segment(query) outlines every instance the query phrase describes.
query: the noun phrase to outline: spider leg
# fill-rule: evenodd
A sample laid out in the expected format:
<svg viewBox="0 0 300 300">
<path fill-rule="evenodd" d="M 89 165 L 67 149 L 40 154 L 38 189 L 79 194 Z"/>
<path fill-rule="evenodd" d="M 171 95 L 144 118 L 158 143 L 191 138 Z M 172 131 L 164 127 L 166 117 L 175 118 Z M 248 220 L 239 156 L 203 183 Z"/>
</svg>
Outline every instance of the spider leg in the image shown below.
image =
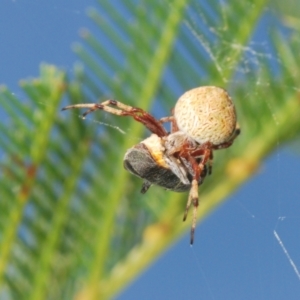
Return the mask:
<svg viewBox="0 0 300 300">
<path fill-rule="evenodd" d="M 230 139 L 226 142 L 219 145 L 212 146 L 214 147 L 212 148 L 216 150 L 223 149 L 230 147 L 233 143 L 234 141 L 240 133 L 241 131 L 239 125 L 240 124 L 237 124 L 234 132 L 233 133 L 233 134 Z"/>
<path fill-rule="evenodd" d="M 183 221 L 185 221 L 187 217 L 187 215 L 191 205 L 193 204 L 193 209 L 192 224 L 190 236 L 190 244 L 192 245 L 194 241 L 194 234 L 196 226 L 197 216 L 197 212 L 199 203 L 198 190 L 198 184 L 200 176 L 201 176 L 202 170 L 200 167 L 201 163 L 199 165 L 196 160 L 196 159 L 187 152 L 185 153 L 181 153 L 180 157 L 181 156 L 183 156 L 187 158 L 191 165 L 194 172 L 190 190 L 186 207 L 184 214 Z"/>
<path fill-rule="evenodd" d="M 173 133 L 179 131 L 179 129 L 177 125 L 176 121 L 173 115 L 174 113 L 174 109 L 172 109 L 171 112 L 171 116 L 164 117 L 159 120 L 160 123 L 165 123 L 170 122 L 171 124 L 171 133 Z"/>
<path fill-rule="evenodd" d="M 198 183 L 196 179 L 193 179 L 191 185 L 191 187 L 187 203 L 186 208 L 184 214 L 183 221 L 185 221 L 187 217 L 188 212 L 191 205 L 193 202 L 193 210 L 192 223 L 190 237 L 190 244 L 192 245 L 194 241 L 194 235 L 196 226 L 197 216 L 197 212 L 199 204 L 198 191 Z"/>
<path fill-rule="evenodd" d="M 188 212 L 192 203 L 194 198 L 197 197 L 198 197 L 198 192 L 195 192 L 195 184 L 196 186 L 197 191 L 198 189 L 198 184 L 195 179 L 193 179 L 191 185 L 191 187 L 188 199 L 185 210 L 183 220 L 184 221 L 186 220 Z"/>
<path fill-rule="evenodd" d="M 163 124 L 161 123 L 173 122 L 174 121 L 174 117 L 172 116 L 169 116 L 165 117 L 161 117 L 163 118 L 159 119 L 159 123 L 160 123 Z"/>
<path fill-rule="evenodd" d="M 192 245 L 194 241 L 194 235 L 196 226 L 197 216 L 197 212 L 199 203 L 198 192 L 198 182 L 195 178 L 194 180 L 193 178 L 192 185 L 190 192 L 190 196 L 193 204 L 193 210 L 192 223 L 190 239 L 190 244 Z"/>
<path fill-rule="evenodd" d="M 211 175 L 212 173 L 213 156 L 213 151 L 210 151 L 210 155 L 208 161 L 208 175 Z"/>
<path fill-rule="evenodd" d="M 152 184 L 152 183 L 146 180 L 144 180 L 142 186 L 141 191 L 139 191 L 143 194 L 145 194 L 151 186 Z"/>
<path fill-rule="evenodd" d="M 153 133 L 157 134 L 160 137 L 169 135 L 165 129 L 160 121 L 156 119 L 150 114 L 140 108 L 127 105 L 115 100 L 110 99 L 100 103 L 96 103 L 78 104 L 66 106 L 62 110 L 77 108 L 89 108 L 83 115 L 83 117 L 92 112 L 99 109 L 118 116 L 131 116 L 137 121 L 141 123 L 146 127 Z"/>
<path fill-rule="evenodd" d="M 179 157 L 183 157 L 189 161 L 192 167 L 193 171 L 193 178 L 191 183 L 191 187 L 187 202 L 186 207 L 184 214 L 183 221 L 185 221 L 187 217 L 188 212 L 192 204 L 193 206 L 192 226 L 191 228 L 190 243 L 192 246 L 194 239 L 194 235 L 196 226 L 197 216 L 197 212 L 199 204 L 198 190 L 199 180 L 207 162 L 211 165 L 212 156 L 211 143 L 207 143 L 200 145 L 195 149 L 191 149 L 187 148 L 182 151 L 179 155 Z M 197 162 L 197 160 L 201 155 L 201 160 Z M 209 168 L 210 170 L 210 165 Z"/>
<path fill-rule="evenodd" d="M 201 156 L 201 160 L 199 165 L 200 171 L 200 175 L 203 170 L 207 162 L 208 164 L 208 174 L 209 176 L 212 172 L 213 158 L 212 144 L 209 142 L 203 144 L 198 146 L 195 150 L 191 151 L 191 155 L 194 157 L 198 157 Z"/>
</svg>

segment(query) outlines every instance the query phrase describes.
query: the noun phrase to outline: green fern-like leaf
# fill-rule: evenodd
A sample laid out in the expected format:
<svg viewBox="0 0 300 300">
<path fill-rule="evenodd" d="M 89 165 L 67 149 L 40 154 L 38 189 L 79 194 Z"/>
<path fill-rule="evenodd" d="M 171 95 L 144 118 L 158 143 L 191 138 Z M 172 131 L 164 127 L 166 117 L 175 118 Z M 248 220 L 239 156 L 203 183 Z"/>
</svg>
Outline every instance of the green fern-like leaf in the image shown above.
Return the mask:
<svg viewBox="0 0 300 300">
<path fill-rule="evenodd" d="M 275 32 L 272 36 L 272 47 L 281 64 L 271 60 L 258 48 L 253 61 L 247 48 L 257 23 L 263 15 L 267 2 L 261 0 L 242 4 L 236 0 L 220 5 L 218 1 L 202 2 L 177 0 L 171 2 L 155 1 L 129 2 L 125 4 L 99 1 L 97 8 L 88 11 L 98 30 L 97 34 L 82 29 L 83 44 L 73 47 L 84 67 L 75 67 L 76 78 L 67 79 L 64 73 L 53 66 L 42 65 L 40 78 L 21 82 L 27 101 L 21 101 L 3 86 L 0 92 L 0 100 L 7 117 L 0 121 L 1 148 L 5 155 L 1 162 L 0 199 L 0 261 L 1 295 L 19 299 L 108 299 L 115 295 L 175 240 L 190 228 L 190 222 L 181 222 L 187 196 L 153 187 L 144 195 L 139 194 L 141 181 L 122 169 L 123 156 L 127 149 L 140 142 L 147 133 L 140 124 L 129 118 L 112 116 L 100 111 L 83 120 L 77 111 L 59 112 L 64 103 L 99 102 L 109 97 L 153 112 L 158 118 L 167 115 L 179 96 L 190 88 L 203 85 L 219 85 L 229 90 L 236 104 L 242 133 L 231 148 L 215 153 L 213 174 L 200 188 L 199 221 L 226 199 L 228 195 L 254 173 L 262 160 L 281 143 L 292 140 L 300 130 L 299 90 L 292 88 L 298 86 L 300 67 L 296 54 L 300 49 L 299 40 L 292 34 L 287 38 Z M 278 71 L 274 76 L 274 62 Z"/>
</svg>

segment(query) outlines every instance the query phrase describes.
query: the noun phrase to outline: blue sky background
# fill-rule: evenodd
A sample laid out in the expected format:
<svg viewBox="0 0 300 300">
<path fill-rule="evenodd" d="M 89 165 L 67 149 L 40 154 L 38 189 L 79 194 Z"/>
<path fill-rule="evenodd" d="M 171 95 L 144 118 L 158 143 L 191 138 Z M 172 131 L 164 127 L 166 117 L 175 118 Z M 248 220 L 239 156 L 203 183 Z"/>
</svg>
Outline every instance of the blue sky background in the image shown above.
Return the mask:
<svg viewBox="0 0 300 300">
<path fill-rule="evenodd" d="M 136 299 L 197 299 L 300 299 L 300 280 L 275 236 L 274 231 L 278 234 L 296 267 L 300 270 L 300 220 L 299 181 L 300 159 L 294 148 L 289 148 L 281 144 L 279 150 L 267 159 L 261 166 L 258 173 L 201 224 L 197 228 L 195 245 L 191 248 L 189 244 L 189 234 L 185 236 L 164 254 L 117 298 L 121 300 Z M 83 27 L 92 28 L 92 23 L 86 16 L 86 8 L 95 4 L 94 0 L 44 1 L 39 0 L 11 1 L 4 0 L 1 4 L 0 13 L 0 84 L 6 84 L 15 94 L 21 94 L 18 84 L 20 79 L 38 76 L 40 62 L 51 63 L 63 68 L 70 73 L 77 58 L 70 48 L 73 43 L 80 40 L 78 30 Z M 0 117 L 3 115 L 0 108 Z"/>
</svg>

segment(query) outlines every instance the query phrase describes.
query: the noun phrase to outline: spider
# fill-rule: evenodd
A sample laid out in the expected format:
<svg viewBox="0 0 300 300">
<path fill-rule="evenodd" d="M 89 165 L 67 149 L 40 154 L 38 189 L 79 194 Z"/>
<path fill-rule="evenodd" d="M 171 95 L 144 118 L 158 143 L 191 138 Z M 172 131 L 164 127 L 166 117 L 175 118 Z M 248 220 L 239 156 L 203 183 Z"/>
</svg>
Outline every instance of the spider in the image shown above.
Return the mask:
<svg viewBox="0 0 300 300">
<path fill-rule="evenodd" d="M 124 157 L 124 169 L 143 179 L 141 192 L 145 193 L 153 183 L 154 184 L 176 192 L 182 192 L 190 190 L 183 218 L 185 222 L 190 207 L 193 205 L 193 212 L 190 239 L 190 244 L 193 245 L 199 200 L 198 193 L 198 188 L 202 183 L 207 174 L 212 174 L 213 151 L 230 147 L 240 132 L 236 119 L 236 113 L 234 105 L 229 95 L 224 89 L 214 86 L 201 86 L 185 92 L 178 100 L 170 116 L 157 119 L 147 112 L 140 108 L 127 105 L 115 100 L 107 100 L 101 103 L 76 104 L 64 107 L 62 110 L 77 108 L 88 108 L 83 117 L 92 112 L 99 109 L 118 116 L 130 116 L 145 126 L 153 134 L 138 144 L 127 150 Z M 162 124 L 171 123 L 171 132 L 167 131 Z"/>
</svg>

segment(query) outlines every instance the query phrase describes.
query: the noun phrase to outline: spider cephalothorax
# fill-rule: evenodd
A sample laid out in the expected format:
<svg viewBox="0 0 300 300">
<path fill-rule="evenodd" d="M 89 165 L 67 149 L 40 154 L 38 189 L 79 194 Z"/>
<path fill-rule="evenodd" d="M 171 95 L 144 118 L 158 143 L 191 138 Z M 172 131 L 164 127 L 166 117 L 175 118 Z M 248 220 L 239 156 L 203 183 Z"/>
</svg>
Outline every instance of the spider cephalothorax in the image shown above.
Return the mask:
<svg viewBox="0 0 300 300">
<path fill-rule="evenodd" d="M 229 147 L 240 132 L 237 125 L 235 107 L 227 92 L 221 88 L 213 86 L 205 86 L 189 90 L 179 98 L 171 115 L 157 120 L 149 113 L 139 108 L 129 106 L 114 100 L 108 100 L 98 104 L 79 104 L 67 106 L 62 110 L 74 108 L 90 108 L 82 115 L 86 116 L 89 113 L 99 109 L 120 116 L 130 116 L 145 126 L 152 132 L 151 136 L 126 151 L 124 159 L 124 165 L 125 169 L 144 180 L 141 192 L 145 193 L 152 184 L 158 185 L 170 190 L 181 192 L 189 190 L 189 195 L 184 216 L 185 221 L 189 209 L 192 203 L 194 208 L 190 242 L 193 244 L 197 213 L 198 202 L 198 187 L 203 181 L 206 175 L 211 173 L 213 156 L 213 151 Z M 171 133 L 167 132 L 162 123 L 171 122 Z"/>
</svg>

